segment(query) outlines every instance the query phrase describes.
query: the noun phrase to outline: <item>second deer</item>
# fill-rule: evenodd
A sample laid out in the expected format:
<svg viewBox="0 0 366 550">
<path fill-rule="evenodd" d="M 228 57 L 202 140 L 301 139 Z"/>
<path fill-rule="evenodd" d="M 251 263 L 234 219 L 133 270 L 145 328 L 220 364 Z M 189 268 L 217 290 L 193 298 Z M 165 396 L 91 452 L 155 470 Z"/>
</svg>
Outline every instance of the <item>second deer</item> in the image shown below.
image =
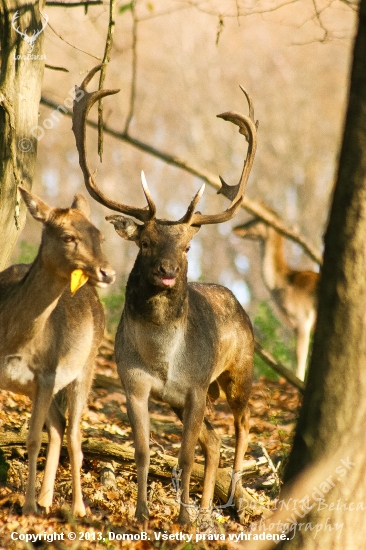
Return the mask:
<svg viewBox="0 0 366 550">
<path fill-rule="evenodd" d="M 80 470 L 82 461 L 80 419 L 92 381 L 93 362 L 104 332 L 104 313 L 94 286 L 103 287 L 114 281 L 115 273 L 108 263 L 101 249 L 101 234 L 89 220 L 89 206 L 82 195 L 76 195 L 70 209 L 52 208 L 36 196 L 20 188 L 21 194 L 32 216 L 43 224 L 42 241 L 36 258 L 31 265 L 14 265 L 0 273 L 0 388 L 29 396 L 33 401 L 27 443 L 29 470 L 23 514 L 37 513 L 35 493 L 37 459 L 41 444 L 42 430 L 45 423 L 49 436 L 49 442 L 46 465 L 38 503 L 47 510 L 52 506 L 54 483 L 65 426 L 65 419 L 54 396 L 65 387 L 67 392 L 68 420 L 67 439 L 72 474 L 73 496 L 72 512 L 78 516 L 84 516 L 85 512 L 80 483 Z"/>
<path fill-rule="evenodd" d="M 227 210 L 219 214 L 205 215 L 194 211 L 204 189 L 204 185 L 193 199 L 183 217 L 176 222 L 156 218 L 156 208 L 143 175 L 142 181 L 147 207 L 141 208 L 125 205 L 108 199 L 99 189 L 87 163 L 85 140 L 86 114 L 102 92 L 89 93 L 85 88 L 98 67 L 86 77 L 80 88 L 85 92 L 82 100 L 74 104 L 73 127 L 86 187 L 94 198 L 109 208 L 137 219 L 140 224 L 125 216 L 115 215 L 107 217 L 121 237 L 135 243 L 138 248 L 137 260 L 127 282 L 125 306 L 116 337 L 115 352 L 118 369 L 126 394 L 128 414 L 134 433 L 138 486 L 136 516 L 140 521 L 150 517 L 147 502 L 147 481 L 149 465 L 149 424 L 148 403 L 150 396 L 169 404 L 183 423 L 183 436 L 177 465 L 182 473 L 182 489 L 179 522 L 183 524 L 189 523 L 189 483 L 194 460 L 195 446 L 198 440 L 205 456 L 205 473 L 201 507 L 206 510 L 211 506 L 220 452 L 220 439 L 205 414 L 207 396 L 218 398 L 220 386 L 225 393 L 234 417 L 236 440 L 234 471 L 239 478 L 248 439 L 249 422 L 248 401 L 252 383 L 253 355 L 253 330 L 248 316 L 231 292 L 223 286 L 187 282 L 187 254 L 190 242 L 202 225 L 221 223 L 231 219 L 240 207 L 256 151 L 256 126 L 251 117 L 232 112 L 225 113 L 220 117 L 236 124 L 249 141 L 247 157 L 239 185 L 232 187 L 233 199 Z"/>
<path fill-rule="evenodd" d="M 317 302 L 317 287 L 320 274 L 309 270 L 293 270 L 286 262 L 284 258 L 284 237 L 273 228 L 257 218 L 234 228 L 234 233 L 243 238 L 258 240 L 261 244 L 261 258 L 263 279 L 277 308 L 281 319 L 291 328 L 295 331 L 297 341 L 296 345 L 297 365 L 296 375 L 303 381 L 305 377 L 307 359 L 311 333 L 315 322 Z"/>
</svg>

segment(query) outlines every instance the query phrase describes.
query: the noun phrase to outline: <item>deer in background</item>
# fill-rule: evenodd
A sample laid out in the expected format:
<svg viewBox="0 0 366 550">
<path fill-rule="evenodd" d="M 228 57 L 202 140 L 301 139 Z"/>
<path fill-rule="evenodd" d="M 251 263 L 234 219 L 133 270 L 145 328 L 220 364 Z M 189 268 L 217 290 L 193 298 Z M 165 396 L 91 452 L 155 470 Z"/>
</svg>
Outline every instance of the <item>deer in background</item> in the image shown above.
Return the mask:
<svg viewBox="0 0 366 550">
<path fill-rule="evenodd" d="M 272 227 L 257 218 L 234 228 L 234 233 L 243 238 L 259 240 L 261 244 L 262 268 L 262 273 L 265 284 L 279 312 L 280 316 L 287 325 L 295 331 L 297 341 L 296 345 L 297 365 L 296 375 L 303 381 L 305 377 L 306 366 L 311 333 L 315 322 L 317 302 L 317 287 L 319 279 L 319 273 L 308 270 L 297 271 L 289 267 L 284 258 L 284 237 Z"/>
<path fill-rule="evenodd" d="M 48 511 L 52 504 L 54 483 L 65 426 L 65 419 L 54 396 L 65 387 L 67 392 L 68 419 L 67 440 L 72 474 L 73 498 L 72 510 L 74 515 L 85 516 L 85 508 L 81 494 L 80 471 L 82 461 L 80 419 L 92 381 L 93 362 L 104 332 L 104 313 L 94 286 L 104 287 L 113 282 L 116 275 L 101 250 L 101 234 L 89 220 L 89 207 L 83 195 L 76 195 L 70 209 L 53 208 L 24 189 L 18 188 L 31 215 L 43 224 L 42 241 L 36 258 L 32 264 L 13 265 L 0 274 L 0 388 L 25 395 L 32 399 L 32 407 L 27 443 L 29 470 L 23 514 L 37 513 L 35 493 L 37 459 L 41 444 L 42 430 L 45 422 L 49 437 L 46 466 L 38 503 Z"/>
<path fill-rule="evenodd" d="M 178 222 L 156 218 L 156 208 L 143 175 L 142 184 L 147 203 L 145 208 L 134 207 L 110 200 L 100 191 L 87 163 L 85 140 L 86 117 L 90 107 L 101 97 L 101 92 L 88 93 L 86 87 L 99 67 L 95 67 L 80 86 L 85 95 L 78 103 L 74 103 L 73 128 L 86 187 L 97 201 L 113 210 L 137 219 L 140 223 L 121 215 L 107 216 L 121 237 L 135 243 L 139 249 L 136 261 L 127 283 L 125 305 L 116 336 L 115 351 L 117 366 L 126 394 L 128 414 L 134 433 L 138 488 L 136 516 L 139 521 L 148 519 L 147 482 L 149 463 L 149 424 L 148 401 L 150 397 L 169 404 L 183 423 L 182 441 L 177 465 L 181 471 L 182 488 L 179 523 L 189 524 L 189 482 L 194 459 L 195 444 L 199 441 L 205 457 L 205 473 L 201 507 L 208 510 L 211 506 L 220 452 L 220 439 L 205 414 L 206 400 L 208 395 L 213 399 L 218 397 L 220 387 L 224 392 L 234 416 L 236 440 L 234 467 L 234 480 L 239 478 L 248 439 L 249 421 L 248 400 L 252 383 L 253 357 L 253 330 L 248 316 L 234 296 L 227 288 L 214 284 L 187 283 L 187 254 L 190 242 L 202 225 L 222 223 L 231 219 L 239 210 L 256 149 L 256 126 L 252 118 L 231 111 L 218 116 L 236 124 L 249 141 L 247 157 L 239 184 L 233 187 L 233 199 L 227 210 L 219 214 L 205 215 L 194 211 L 204 189 L 204 184 L 191 202 L 184 216 Z M 103 96 L 115 92 L 103 91 Z"/>
</svg>

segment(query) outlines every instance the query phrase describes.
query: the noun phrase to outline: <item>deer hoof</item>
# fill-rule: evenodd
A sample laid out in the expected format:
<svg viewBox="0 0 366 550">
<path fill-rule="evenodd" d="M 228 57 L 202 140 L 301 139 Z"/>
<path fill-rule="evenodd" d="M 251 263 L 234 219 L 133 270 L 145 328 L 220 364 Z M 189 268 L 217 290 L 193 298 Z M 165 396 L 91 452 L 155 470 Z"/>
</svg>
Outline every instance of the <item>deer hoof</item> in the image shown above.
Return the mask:
<svg viewBox="0 0 366 550">
<path fill-rule="evenodd" d="M 25 515 L 38 515 L 39 513 L 38 507 L 37 506 L 35 502 L 33 503 L 25 503 L 22 508 L 22 514 Z"/>
<path fill-rule="evenodd" d="M 49 500 L 51 499 L 44 497 L 42 497 L 38 499 L 37 504 L 37 508 L 43 513 L 49 513 L 51 509 L 52 504 L 52 500 Z"/>
<path fill-rule="evenodd" d="M 182 526 L 187 526 L 191 524 L 191 520 L 189 512 L 187 508 L 187 507 L 182 504 L 181 503 L 180 510 L 180 511 L 178 519 L 178 523 Z"/>
<path fill-rule="evenodd" d="M 86 514 L 86 510 L 84 504 L 85 503 L 82 503 L 78 505 L 74 505 L 72 508 L 72 513 L 74 517 L 84 517 Z"/>
<path fill-rule="evenodd" d="M 39 503 L 41 502 L 37 502 L 37 509 L 38 515 L 40 515 L 44 516 L 50 513 L 51 511 L 51 505 L 49 506 L 45 506 L 41 504 Z"/>
<path fill-rule="evenodd" d="M 143 503 L 138 503 L 136 507 L 135 516 L 139 522 L 147 521 L 148 520 L 150 515 L 149 512 L 146 502 L 141 502 Z"/>
</svg>

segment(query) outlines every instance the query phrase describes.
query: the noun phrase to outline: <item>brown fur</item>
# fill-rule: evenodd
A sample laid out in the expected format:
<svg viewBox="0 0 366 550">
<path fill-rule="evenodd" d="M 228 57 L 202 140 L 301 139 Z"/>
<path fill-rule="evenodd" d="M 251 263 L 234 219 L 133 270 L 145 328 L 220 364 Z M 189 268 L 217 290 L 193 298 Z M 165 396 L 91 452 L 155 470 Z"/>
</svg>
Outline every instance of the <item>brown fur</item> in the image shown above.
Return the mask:
<svg viewBox="0 0 366 550">
<path fill-rule="evenodd" d="M 213 284 L 187 283 L 187 249 L 198 228 L 185 224 L 153 219 L 141 226 L 121 216 L 112 216 L 111 220 L 120 235 L 136 242 L 140 250 L 127 284 L 125 308 L 116 335 L 115 351 L 118 370 L 126 392 L 127 408 L 135 439 L 135 453 L 138 481 L 138 497 L 136 515 L 140 521 L 148 517 L 147 496 L 147 479 L 149 460 L 149 435 L 148 400 L 150 396 L 169 404 L 183 422 L 183 433 L 178 465 L 182 472 L 182 491 L 179 521 L 183 524 L 188 523 L 189 484 L 196 442 L 200 441 L 205 457 L 205 479 L 201 506 L 208 509 L 211 505 L 220 451 L 220 440 L 209 421 L 204 417 L 207 395 L 217 398 L 220 386 L 225 393 L 233 414 L 236 434 L 236 447 L 234 471 L 240 471 L 247 446 L 249 415 L 247 405 L 252 383 L 253 353 L 253 333 L 249 318 L 232 293 L 224 287 Z M 161 281 L 166 277 L 174 278 L 174 286 L 166 287 Z"/>
<path fill-rule="evenodd" d="M 80 470 L 82 460 L 80 426 L 80 420 L 92 380 L 93 361 L 104 331 L 104 313 L 97 294 L 92 285 L 104 286 L 114 281 L 114 272 L 107 262 L 100 248 L 101 235 L 87 218 L 87 204 L 83 196 L 77 196 L 69 210 L 52 209 L 32 194 L 20 190 L 32 215 L 44 224 L 42 242 L 35 261 L 29 265 L 15 265 L 0 273 L 0 387 L 29 396 L 33 400 L 27 445 L 29 464 L 29 473 L 23 513 L 35 513 L 37 509 L 35 495 L 36 464 L 41 442 L 42 429 L 45 422 L 50 437 L 44 478 L 38 503 L 47 509 L 52 505 L 53 487 L 65 425 L 65 419 L 54 397 L 62 388 L 67 388 L 67 401 L 69 412 L 69 419 L 67 435 L 73 482 L 73 511 L 75 515 L 86 515 L 81 493 Z M 90 284 L 86 284 L 72 296 L 69 288 L 71 273 L 74 269 L 82 269 L 89 277 Z"/>
</svg>

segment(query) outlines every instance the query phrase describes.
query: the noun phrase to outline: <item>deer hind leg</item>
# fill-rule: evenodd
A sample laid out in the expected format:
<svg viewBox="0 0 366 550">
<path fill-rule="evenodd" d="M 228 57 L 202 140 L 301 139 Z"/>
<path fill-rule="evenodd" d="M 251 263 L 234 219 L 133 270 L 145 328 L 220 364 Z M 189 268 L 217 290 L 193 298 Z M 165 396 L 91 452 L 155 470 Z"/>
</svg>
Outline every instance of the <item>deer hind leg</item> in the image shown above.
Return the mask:
<svg viewBox="0 0 366 550">
<path fill-rule="evenodd" d="M 42 439 L 42 430 L 51 405 L 53 390 L 53 384 L 38 381 L 37 389 L 34 397 L 27 439 L 27 446 L 29 469 L 25 500 L 23 508 L 23 514 L 27 515 L 37 513 L 37 509 L 35 492 L 37 461 Z"/>
<path fill-rule="evenodd" d="M 207 418 L 204 418 L 199 437 L 199 441 L 205 458 L 204 481 L 201 506 L 204 510 L 212 506 L 212 502 L 218 466 L 219 466 L 221 439 L 214 429 L 212 425 Z"/>
<path fill-rule="evenodd" d="M 67 441 L 70 460 L 73 493 L 72 506 L 72 513 L 76 516 L 83 517 L 86 513 L 85 506 L 83 501 L 80 474 L 83 459 L 83 455 L 81 447 L 81 437 L 80 422 L 83 411 L 89 392 L 92 380 L 92 362 L 90 367 L 85 369 L 81 376 L 67 387 L 68 408 L 69 412 L 67 434 Z"/>
<path fill-rule="evenodd" d="M 234 476 L 242 470 L 244 455 L 247 449 L 248 441 L 250 412 L 248 406 L 248 401 L 252 384 L 248 384 L 248 376 L 247 372 L 244 368 L 243 370 L 237 370 L 233 373 L 225 372 L 218 379 L 220 385 L 226 395 L 227 400 L 234 417 L 234 424 L 236 440 L 235 445 L 235 455 L 233 468 Z"/>
<path fill-rule="evenodd" d="M 205 458 L 203 490 L 201 505 L 202 509 L 207 509 L 211 507 L 213 497 L 217 471 L 219 463 L 221 442 L 221 439 L 214 429 L 212 425 L 205 416 L 198 439 Z M 180 409 L 172 408 L 182 422 L 183 420 L 183 411 Z"/>
<path fill-rule="evenodd" d="M 66 423 L 65 418 L 58 406 L 54 397 L 52 401 L 46 422 L 46 425 L 49 437 L 49 441 L 46 464 L 42 486 L 38 500 L 38 504 L 43 507 L 44 507 L 48 513 L 52 505 L 54 485 L 55 481 L 56 473 L 59 461 L 60 451 Z"/>
</svg>

